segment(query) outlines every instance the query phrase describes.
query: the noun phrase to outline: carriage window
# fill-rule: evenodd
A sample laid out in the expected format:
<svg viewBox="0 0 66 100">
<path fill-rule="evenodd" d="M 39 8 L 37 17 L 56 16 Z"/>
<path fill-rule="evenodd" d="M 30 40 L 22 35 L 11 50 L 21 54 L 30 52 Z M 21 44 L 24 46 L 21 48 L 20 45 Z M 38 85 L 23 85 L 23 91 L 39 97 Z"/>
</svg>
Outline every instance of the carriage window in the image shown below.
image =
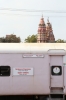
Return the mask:
<svg viewBox="0 0 66 100">
<path fill-rule="evenodd" d="M 61 75 L 62 73 L 62 67 L 60 66 L 51 66 L 51 74 L 54 75 Z"/>
<path fill-rule="evenodd" d="M 10 66 L 0 66 L 0 76 L 10 76 Z"/>
</svg>

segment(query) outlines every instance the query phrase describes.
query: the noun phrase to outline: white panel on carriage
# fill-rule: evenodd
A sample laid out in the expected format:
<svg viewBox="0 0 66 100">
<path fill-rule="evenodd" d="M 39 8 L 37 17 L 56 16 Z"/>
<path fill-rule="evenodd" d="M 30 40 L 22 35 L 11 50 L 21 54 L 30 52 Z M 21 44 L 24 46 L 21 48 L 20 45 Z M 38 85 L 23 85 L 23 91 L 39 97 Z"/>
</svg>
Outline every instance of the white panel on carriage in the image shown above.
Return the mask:
<svg viewBox="0 0 66 100">
<path fill-rule="evenodd" d="M 48 55 L 45 55 L 45 58 L 40 58 L 42 57 L 36 58 L 32 58 L 34 59 L 29 58 L 25 58 L 25 60 L 22 56 L 22 54 L 17 54 L 13 53 L 15 54 L 0 54 L 0 65 L 9 65 L 11 68 L 11 72 L 10 77 L 0 77 L 0 96 L 1 94 L 5 95 L 4 94 L 10 95 L 14 94 L 12 95 L 19 95 L 19 94 L 23 95 L 24 93 L 24 95 L 28 94 L 26 95 L 30 94 L 28 95 L 35 94 L 48 94 L 50 93 L 49 84 L 49 72 L 50 74 L 49 70 L 48 65 L 49 67 L 49 59 Z M 19 75 L 11 76 L 13 75 L 13 71 L 12 69 L 14 68 L 33 68 L 33 75 Z M 17 74 L 16 72 L 15 74 Z"/>
<path fill-rule="evenodd" d="M 44 54 L 39 53 L 41 54 L 37 53 L 39 54 L 30 53 L 26 54 L 28 53 L 22 55 L 24 59 L 25 58 L 44 58 Z"/>
<path fill-rule="evenodd" d="M 33 68 L 27 68 L 23 67 L 19 68 L 20 67 L 16 68 L 13 68 L 13 76 L 19 76 L 26 75 L 24 76 L 33 75 Z"/>
<path fill-rule="evenodd" d="M 63 49 L 49 49 L 48 52 L 49 55 L 65 55 L 66 51 Z"/>
<path fill-rule="evenodd" d="M 64 86 L 65 86 L 64 90 L 64 94 L 66 94 L 66 54 L 64 57 L 63 55 L 63 59 L 64 71 Z"/>
<path fill-rule="evenodd" d="M 63 57 L 63 63 L 66 63 L 66 55 L 64 56 Z"/>
<path fill-rule="evenodd" d="M 51 71 L 51 79 L 50 78 L 51 83 L 51 87 L 63 87 L 63 56 L 50 56 L 50 68 L 52 71 L 52 67 L 54 67 L 53 71 L 54 71 L 54 75 L 53 73 L 52 75 L 53 72 Z M 61 70 L 61 71 L 60 75 L 56 73 L 60 72 L 58 71 Z M 58 70 L 59 65 L 61 67 L 62 68 Z"/>
<path fill-rule="evenodd" d="M 0 43 L 0 53 L 41 53 L 46 52 L 50 49 L 62 49 L 66 50 L 66 43 Z"/>
</svg>

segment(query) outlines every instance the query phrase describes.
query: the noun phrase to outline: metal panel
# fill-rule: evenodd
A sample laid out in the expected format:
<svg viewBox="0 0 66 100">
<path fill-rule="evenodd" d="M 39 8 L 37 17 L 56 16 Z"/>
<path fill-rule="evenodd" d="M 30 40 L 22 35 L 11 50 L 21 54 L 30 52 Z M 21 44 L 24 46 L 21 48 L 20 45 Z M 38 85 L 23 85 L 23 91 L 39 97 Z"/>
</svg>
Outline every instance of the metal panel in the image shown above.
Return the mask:
<svg viewBox="0 0 66 100">
<path fill-rule="evenodd" d="M 23 67 L 19 68 L 20 67 L 16 68 L 13 68 L 13 76 L 20 76 L 25 75 L 25 76 L 29 75 L 32 76 L 33 74 L 33 68 L 24 68 L 26 67 L 22 68 Z"/>
<path fill-rule="evenodd" d="M 0 43 L 0 53 L 45 53 L 46 51 L 46 54 L 48 50 L 51 49 L 64 49 L 66 53 L 66 43 Z"/>
<path fill-rule="evenodd" d="M 25 94 L 29 95 L 44 94 L 46 95 L 50 93 L 49 84 L 49 67 L 48 69 L 49 65 L 49 59 L 48 55 L 44 55 L 46 56 L 43 58 L 24 58 L 23 59 L 22 54 L 0 54 L 0 65 L 9 65 L 11 68 L 11 73 L 9 77 L 0 77 L 0 95 L 27 95 Z M 19 75 L 13 76 L 13 68 L 33 68 L 33 75 Z"/>
<path fill-rule="evenodd" d="M 66 51 L 63 49 L 49 49 L 48 52 L 49 55 L 65 55 Z"/>
<path fill-rule="evenodd" d="M 61 66 L 62 68 L 62 75 L 52 75 L 51 73 L 51 87 L 63 87 L 63 56 L 50 56 L 50 69 L 52 65 L 53 66 Z"/>
<path fill-rule="evenodd" d="M 63 59 L 64 71 L 64 94 L 66 94 L 66 54 L 64 57 L 63 55 Z"/>
</svg>

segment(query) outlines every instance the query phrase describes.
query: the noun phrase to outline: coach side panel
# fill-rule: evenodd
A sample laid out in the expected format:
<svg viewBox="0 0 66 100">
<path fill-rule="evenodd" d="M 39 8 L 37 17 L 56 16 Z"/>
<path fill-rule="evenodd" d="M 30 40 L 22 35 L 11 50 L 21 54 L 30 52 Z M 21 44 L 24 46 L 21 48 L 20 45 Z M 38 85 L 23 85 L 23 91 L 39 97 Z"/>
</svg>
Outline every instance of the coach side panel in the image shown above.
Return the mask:
<svg viewBox="0 0 66 100">
<path fill-rule="evenodd" d="M 63 58 L 63 62 L 64 72 L 64 81 L 63 79 L 64 83 L 64 93 L 66 96 L 66 54 Z"/>
<path fill-rule="evenodd" d="M 32 57 L 28 58 L 23 58 L 22 54 L 0 54 L 0 66 L 10 66 L 11 70 L 10 76 L 0 76 L 0 95 L 11 95 L 9 94 L 13 95 L 18 94 L 24 95 L 29 94 L 49 94 L 50 92 L 49 85 L 50 87 L 50 72 L 49 63 L 49 59 L 48 55 L 44 54 L 44 57 L 40 58 L 41 57 L 35 58 L 36 57 L 30 58 Z M 29 68 L 27 69 L 31 68 L 33 69 L 32 72 L 31 71 L 29 75 L 17 75 L 16 71 L 13 72 L 13 68 L 18 68 L 16 69 L 23 68 Z M 32 75 L 30 74 L 33 73 Z"/>
</svg>

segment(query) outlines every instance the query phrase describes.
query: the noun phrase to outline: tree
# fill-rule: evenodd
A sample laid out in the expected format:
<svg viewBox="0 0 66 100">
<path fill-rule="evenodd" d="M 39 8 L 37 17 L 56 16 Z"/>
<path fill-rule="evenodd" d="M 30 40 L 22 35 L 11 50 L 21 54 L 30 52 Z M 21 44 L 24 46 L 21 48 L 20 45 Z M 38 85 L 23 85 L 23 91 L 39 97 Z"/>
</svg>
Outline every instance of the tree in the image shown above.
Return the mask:
<svg viewBox="0 0 66 100">
<path fill-rule="evenodd" d="M 31 35 L 30 37 L 30 35 L 25 39 L 25 43 L 36 43 L 37 41 L 37 35 Z M 54 42 L 56 43 L 66 43 L 66 40 L 59 39 Z"/>
<path fill-rule="evenodd" d="M 20 37 L 17 37 L 16 35 L 10 34 L 12 35 L 6 35 L 6 37 L 4 37 L 0 38 L 0 43 L 17 43 L 21 42 L 21 41 Z"/>
<path fill-rule="evenodd" d="M 59 39 L 55 41 L 57 42 L 55 43 L 66 43 L 66 41 L 61 39 Z"/>
<path fill-rule="evenodd" d="M 29 35 L 25 40 L 26 43 L 36 43 L 37 41 L 37 35 L 33 35 L 31 36 Z"/>
<path fill-rule="evenodd" d="M 2 43 L 6 42 L 4 37 L 1 37 L 0 39 L 0 43 Z"/>
</svg>

